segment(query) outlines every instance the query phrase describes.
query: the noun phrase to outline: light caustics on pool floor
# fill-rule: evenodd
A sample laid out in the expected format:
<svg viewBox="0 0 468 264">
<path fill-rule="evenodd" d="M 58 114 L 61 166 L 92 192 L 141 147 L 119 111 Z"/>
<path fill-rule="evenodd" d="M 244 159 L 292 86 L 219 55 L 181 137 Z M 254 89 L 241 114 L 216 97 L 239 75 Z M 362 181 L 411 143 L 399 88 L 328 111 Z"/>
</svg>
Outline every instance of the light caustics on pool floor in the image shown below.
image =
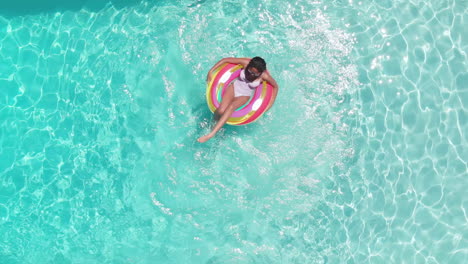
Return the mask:
<svg viewBox="0 0 468 264">
<path fill-rule="evenodd" d="M 468 263 L 467 201 L 463 194 L 467 186 L 467 123 L 468 81 L 467 66 L 468 36 L 463 26 L 468 19 L 466 1 L 298 1 L 294 4 L 283 1 L 179 1 L 135 2 L 127 6 L 110 3 L 103 9 L 63 9 L 9 16 L 0 11 L 0 208 L 0 261 L 11 263 Z M 239 128 L 227 127 L 208 144 L 198 145 L 194 139 L 209 130 L 212 118 L 204 100 L 206 71 L 221 57 L 262 55 L 281 88 L 275 108 L 255 124 Z"/>
</svg>

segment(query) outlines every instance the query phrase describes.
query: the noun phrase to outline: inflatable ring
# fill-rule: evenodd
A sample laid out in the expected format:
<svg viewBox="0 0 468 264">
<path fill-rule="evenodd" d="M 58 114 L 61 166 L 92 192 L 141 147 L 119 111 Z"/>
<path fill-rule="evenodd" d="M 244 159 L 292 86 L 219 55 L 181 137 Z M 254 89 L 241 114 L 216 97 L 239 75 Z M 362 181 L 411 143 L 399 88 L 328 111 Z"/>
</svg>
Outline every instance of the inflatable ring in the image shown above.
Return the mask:
<svg viewBox="0 0 468 264">
<path fill-rule="evenodd" d="M 234 125 L 242 125 L 252 123 L 265 113 L 267 107 L 271 100 L 273 87 L 265 81 L 256 88 L 254 93 L 247 102 L 247 103 L 235 110 L 231 117 L 228 119 L 227 124 Z M 227 63 L 222 65 L 215 70 L 211 79 L 207 86 L 206 97 L 209 109 L 213 112 L 219 107 L 223 94 L 231 82 L 238 78 L 243 67 L 242 65 Z"/>
</svg>

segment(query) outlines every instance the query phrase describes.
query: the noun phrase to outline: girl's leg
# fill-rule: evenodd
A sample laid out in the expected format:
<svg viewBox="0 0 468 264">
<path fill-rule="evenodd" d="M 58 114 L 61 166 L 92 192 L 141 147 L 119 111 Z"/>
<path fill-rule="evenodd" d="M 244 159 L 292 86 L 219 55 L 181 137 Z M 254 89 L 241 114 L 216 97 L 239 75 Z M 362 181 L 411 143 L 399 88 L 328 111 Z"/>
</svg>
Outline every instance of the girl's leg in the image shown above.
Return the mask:
<svg viewBox="0 0 468 264">
<path fill-rule="evenodd" d="M 227 121 L 235 110 L 240 107 L 248 101 L 250 97 L 248 96 L 238 96 L 240 97 L 235 97 L 232 102 L 232 103 L 227 106 L 224 112 L 221 116 L 219 120 L 211 132 L 208 134 L 199 138 L 198 141 L 201 143 L 205 142 L 212 138 L 221 128 Z"/>
<path fill-rule="evenodd" d="M 234 99 L 234 94 L 235 96 L 233 83 L 231 83 L 227 88 L 224 94 L 223 93 L 222 99 L 220 105 L 216 111 L 214 112 L 214 116 L 215 120 L 220 120 L 218 119 L 222 116 L 226 109 L 229 105 Z"/>
</svg>

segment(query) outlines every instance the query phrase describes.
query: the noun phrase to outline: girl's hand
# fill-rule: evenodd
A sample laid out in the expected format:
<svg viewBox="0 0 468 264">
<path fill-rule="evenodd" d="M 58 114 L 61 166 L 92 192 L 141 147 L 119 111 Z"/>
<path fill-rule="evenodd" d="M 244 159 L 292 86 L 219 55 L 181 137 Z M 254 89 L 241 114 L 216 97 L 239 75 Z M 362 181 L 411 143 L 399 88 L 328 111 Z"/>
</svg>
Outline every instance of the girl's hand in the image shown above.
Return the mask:
<svg viewBox="0 0 468 264">
<path fill-rule="evenodd" d="M 210 70 L 207 75 L 206 82 L 209 83 L 212 78 L 212 74 Z"/>
</svg>

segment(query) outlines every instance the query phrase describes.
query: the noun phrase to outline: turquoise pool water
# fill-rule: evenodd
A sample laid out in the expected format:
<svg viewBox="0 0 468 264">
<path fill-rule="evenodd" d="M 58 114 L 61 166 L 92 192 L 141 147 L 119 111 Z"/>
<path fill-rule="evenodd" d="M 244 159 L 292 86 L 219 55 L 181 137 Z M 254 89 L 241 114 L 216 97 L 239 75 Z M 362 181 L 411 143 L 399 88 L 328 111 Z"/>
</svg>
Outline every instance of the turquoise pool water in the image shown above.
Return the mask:
<svg viewBox="0 0 468 264">
<path fill-rule="evenodd" d="M 0 263 L 354 263 L 468 263 L 468 112 L 468 2 L 463 0 L 419 1 L 226 1 L 98 1 L 91 5 L 83 0 L 66 4 L 50 0 L 41 5 L 0 4 Z M 281 89 L 273 109 L 257 123 L 242 127 L 225 127 L 214 139 L 203 145 L 195 141 L 211 127 L 211 116 L 204 99 L 206 73 L 215 62 L 225 56 L 263 56 Z"/>
</svg>

